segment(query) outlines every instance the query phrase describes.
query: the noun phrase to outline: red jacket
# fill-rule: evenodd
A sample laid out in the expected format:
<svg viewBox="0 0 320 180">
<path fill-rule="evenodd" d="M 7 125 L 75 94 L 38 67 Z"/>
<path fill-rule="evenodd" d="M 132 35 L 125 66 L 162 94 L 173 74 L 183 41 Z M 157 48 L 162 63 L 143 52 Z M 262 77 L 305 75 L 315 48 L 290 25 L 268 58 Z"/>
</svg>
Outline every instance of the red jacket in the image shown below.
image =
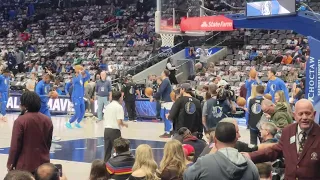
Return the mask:
<svg viewBox="0 0 320 180">
<path fill-rule="evenodd" d="M 52 138 L 53 126 L 52 121 L 46 116 L 38 112 L 34 113 L 28 112 L 18 117 L 13 126 L 11 142 L 10 150 L 7 165 L 9 168 L 11 164 L 16 170 L 22 170 L 31 172 L 35 172 L 36 168 L 40 166 L 41 164 L 50 162 L 50 150 Z"/>
<path fill-rule="evenodd" d="M 270 161 L 273 161 L 283 156 L 285 160 L 285 180 L 320 180 L 320 128 L 318 124 L 314 123 L 312 128 L 307 137 L 303 150 L 299 159 L 298 157 L 295 137 L 297 130 L 297 123 L 292 124 L 284 128 L 282 133 L 281 138 L 278 144 L 266 149 L 250 153 L 251 158 L 254 163 L 258 163 Z"/>
</svg>

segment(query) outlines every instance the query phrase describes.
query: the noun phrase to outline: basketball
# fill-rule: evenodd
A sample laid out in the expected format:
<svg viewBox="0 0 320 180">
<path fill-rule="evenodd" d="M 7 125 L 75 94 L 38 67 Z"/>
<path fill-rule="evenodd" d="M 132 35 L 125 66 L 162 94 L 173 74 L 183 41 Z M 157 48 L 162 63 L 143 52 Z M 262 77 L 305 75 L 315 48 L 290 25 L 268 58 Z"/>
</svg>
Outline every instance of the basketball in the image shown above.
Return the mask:
<svg viewBox="0 0 320 180">
<path fill-rule="evenodd" d="M 170 94 L 171 100 L 174 102 L 176 100 L 176 96 L 174 91 L 173 90 Z"/>
<path fill-rule="evenodd" d="M 264 98 L 272 101 L 272 96 L 270 94 L 266 94 L 265 93 Z"/>
<path fill-rule="evenodd" d="M 59 98 L 58 97 L 58 93 L 56 91 L 52 91 L 50 97 L 50 98 L 55 99 Z"/>
<path fill-rule="evenodd" d="M 246 105 L 246 101 L 245 98 L 241 97 L 238 97 L 237 100 L 237 105 L 241 107 L 244 107 Z"/>
<path fill-rule="evenodd" d="M 147 97 L 151 97 L 153 94 L 153 89 L 149 87 L 145 88 L 145 94 Z"/>
<path fill-rule="evenodd" d="M 255 79 L 257 75 L 257 71 L 253 68 L 254 69 L 251 69 L 249 74 L 250 78 Z"/>
</svg>

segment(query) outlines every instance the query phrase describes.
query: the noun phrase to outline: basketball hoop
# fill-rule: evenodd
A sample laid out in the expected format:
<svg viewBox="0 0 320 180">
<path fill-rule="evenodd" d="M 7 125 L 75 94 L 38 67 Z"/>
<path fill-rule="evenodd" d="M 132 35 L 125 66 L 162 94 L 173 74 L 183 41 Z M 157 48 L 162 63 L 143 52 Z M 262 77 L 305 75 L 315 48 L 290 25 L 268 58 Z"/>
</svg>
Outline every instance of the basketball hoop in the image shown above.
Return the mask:
<svg viewBox="0 0 320 180">
<path fill-rule="evenodd" d="M 175 34 L 164 34 L 160 33 L 161 38 L 162 42 L 161 48 L 162 47 L 172 47 L 176 46 L 174 44 L 174 40 Z"/>
</svg>

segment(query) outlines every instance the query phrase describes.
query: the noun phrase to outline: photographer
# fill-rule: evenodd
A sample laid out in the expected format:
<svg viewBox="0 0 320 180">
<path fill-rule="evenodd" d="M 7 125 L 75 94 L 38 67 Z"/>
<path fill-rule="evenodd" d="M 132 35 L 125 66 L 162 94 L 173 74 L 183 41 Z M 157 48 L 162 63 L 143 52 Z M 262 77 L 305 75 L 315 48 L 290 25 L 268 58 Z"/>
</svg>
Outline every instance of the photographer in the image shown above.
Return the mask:
<svg viewBox="0 0 320 180">
<path fill-rule="evenodd" d="M 205 102 L 203 107 L 202 120 L 203 124 L 205 128 L 205 132 L 211 128 L 215 128 L 219 121 L 220 121 L 224 118 L 228 117 L 232 114 L 230 113 L 235 113 L 235 107 L 233 102 L 234 98 L 234 93 L 230 88 L 230 86 L 226 83 L 221 83 L 219 88 L 218 89 L 216 85 L 212 85 L 209 89 L 210 93 L 211 93 L 212 97 Z"/>
</svg>

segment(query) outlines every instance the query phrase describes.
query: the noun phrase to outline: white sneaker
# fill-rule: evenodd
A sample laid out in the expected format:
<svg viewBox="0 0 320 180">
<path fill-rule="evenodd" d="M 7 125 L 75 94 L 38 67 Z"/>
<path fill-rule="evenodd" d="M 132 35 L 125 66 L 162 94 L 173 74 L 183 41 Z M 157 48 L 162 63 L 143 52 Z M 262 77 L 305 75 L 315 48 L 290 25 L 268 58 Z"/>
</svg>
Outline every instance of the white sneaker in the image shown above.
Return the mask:
<svg viewBox="0 0 320 180">
<path fill-rule="evenodd" d="M 61 137 L 55 136 L 53 136 L 52 141 L 53 142 L 59 142 L 61 139 Z"/>
</svg>

